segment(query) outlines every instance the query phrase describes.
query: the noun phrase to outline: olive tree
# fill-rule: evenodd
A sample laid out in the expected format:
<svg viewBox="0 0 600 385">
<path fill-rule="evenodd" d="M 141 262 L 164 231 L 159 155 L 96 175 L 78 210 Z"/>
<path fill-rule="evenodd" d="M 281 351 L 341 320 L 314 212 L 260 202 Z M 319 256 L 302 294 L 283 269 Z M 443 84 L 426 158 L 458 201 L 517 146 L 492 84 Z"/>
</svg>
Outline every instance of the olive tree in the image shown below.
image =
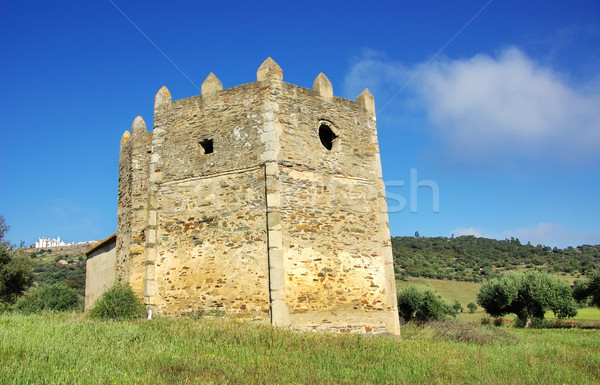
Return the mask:
<svg viewBox="0 0 600 385">
<path fill-rule="evenodd" d="M 5 248 L 9 248 L 10 246 L 10 242 L 4 238 L 6 234 L 10 228 L 6 223 L 4 216 L 0 213 L 0 247 Z"/>
<path fill-rule="evenodd" d="M 10 249 L 10 241 L 5 239 L 5 235 L 10 227 L 6 224 L 4 216 L 0 213 L 0 302 L 12 303 L 32 284 L 34 277 L 32 263 L 22 255 L 17 255 Z"/>
<path fill-rule="evenodd" d="M 31 262 L 23 256 L 15 255 L 8 249 L 4 247 L 0 247 L 0 301 L 12 303 L 32 284 L 34 278 L 33 269 Z"/>
<path fill-rule="evenodd" d="M 576 305 L 571 293 L 571 289 L 568 283 L 555 276 L 537 271 L 532 271 L 524 273 L 510 273 L 502 277 L 489 280 L 482 285 L 477 296 L 477 301 L 490 316 L 498 317 L 511 313 L 515 313 L 525 328 L 531 327 L 533 319 L 543 319 L 545 311 L 550 308 L 557 318 L 574 317 L 577 313 Z"/>
</svg>

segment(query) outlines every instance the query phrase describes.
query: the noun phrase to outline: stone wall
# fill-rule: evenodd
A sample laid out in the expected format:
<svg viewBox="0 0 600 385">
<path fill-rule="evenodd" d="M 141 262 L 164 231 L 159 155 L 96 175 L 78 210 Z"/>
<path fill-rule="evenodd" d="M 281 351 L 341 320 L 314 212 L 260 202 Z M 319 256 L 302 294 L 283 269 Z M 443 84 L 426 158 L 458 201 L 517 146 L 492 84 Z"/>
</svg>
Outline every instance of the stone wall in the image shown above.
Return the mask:
<svg viewBox="0 0 600 385">
<path fill-rule="evenodd" d="M 259 141 L 261 126 L 261 93 L 257 84 L 249 84 L 185 99 L 158 103 L 155 112 L 155 126 L 153 140 L 151 193 L 156 196 L 156 202 L 151 202 L 151 215 L 156 216 L 156 223 L 149 223 L 149 232 L 155 239 L 153 247 L 147 251 L 148 268 L 154 271 L 147 275 L 145 298 L 159 311 L 168 314 L 191 312 L 221 311 L 259 318 L 269 318 L 268 265 L 265 209 L 264 172 L 259 159 L 263 149 Z"/>
<path fill-rule="evenodd" d="M 329 329 L 364 332 L 398 330 L 393 267 L 390 260 L 386 263 L 384 249 L 391 247 L 387 219 L 374 117 L 362 104 L 282 82 L 273 98 L 277 100 L 276 121 L 280 127 L 277 184 L 279 189 L 285 296 L 291 324 L 298 328 Z M 322 141 L 320 129 L 332 131 L 330 148 Z"/>
<path fill-rule="evenodd" d="M 159 217 L 156 269 L 157 291 L 155 306 L 160 313 L 173 314 L 189 312 L 220 312 L 248 317 L 269 319 L 268 266 L 264 188 L 264 171 L 261 166 L 250 170 L 214 175 L 197 179 L 162 184 L 158 197 Z"/>
</svg>

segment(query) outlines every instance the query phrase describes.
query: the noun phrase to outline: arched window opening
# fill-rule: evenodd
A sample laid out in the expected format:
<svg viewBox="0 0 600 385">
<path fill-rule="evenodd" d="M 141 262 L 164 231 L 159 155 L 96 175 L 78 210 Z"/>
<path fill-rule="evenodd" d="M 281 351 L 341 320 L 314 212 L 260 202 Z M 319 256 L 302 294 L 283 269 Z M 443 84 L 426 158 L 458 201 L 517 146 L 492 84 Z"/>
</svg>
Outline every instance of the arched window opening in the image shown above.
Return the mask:
<svg viewBox="0 0 600 385">
<path fill-rule="evenodd" d="M 321 124 L 319 128 L 319 137 L 322 144 L 327 150 L 332 150 L 334 141 L 337 137 L 337 136 L 330 127 L 326 124 Z"/>
</svg>

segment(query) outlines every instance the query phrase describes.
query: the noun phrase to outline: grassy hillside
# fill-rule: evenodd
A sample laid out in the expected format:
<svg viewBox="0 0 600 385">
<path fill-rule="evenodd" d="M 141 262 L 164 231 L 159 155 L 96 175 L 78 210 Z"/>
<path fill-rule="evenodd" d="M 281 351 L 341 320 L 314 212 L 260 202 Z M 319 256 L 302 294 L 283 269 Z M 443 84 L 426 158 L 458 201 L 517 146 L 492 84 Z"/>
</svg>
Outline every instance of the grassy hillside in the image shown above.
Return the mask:
<svg viewBox="0 0 600 385">
<path fill-rule="evenodd" d="M 588 269 L 600 266 L 600 245 L 584 245 L 573 248 L 559 249 L 541 245 L 524 245 L 517 239 L 498 240 L 468 236 L 452 238 L 438 237 L 432 238 L 418 237 L 393 237 L 392 241 L 397 277 L 418 277 L 480 282 L 484 279 L 511 270 L 525 270 L 533 268 L 562 275 L 569 279 L 585 274 Z"/>
<path fill-rule="evenodd" d="M 82 297 L 85 293 L 85 256 L 81 254 L 59 254 L 46 252 L 43 250 L 38 250 L 29 254 L 29 256 L 34 268 L 35 281 L 39 285 L 51 285 L 55 283 L 62 282 L 71 287 L 75 288 Z"/>
<path fill-rule="evenodd" d="M 16 314 L 0 315 L 0 383 L 21 384 L 53 383 L 68 384 L 130 384 L 141 383 L 164 384 L 208 383 L 287 384 L 430 384 L 434 383 L 463 384 L 591 384 L 600 382 L 600 333 L 579 329 L 543 330 L 526 330 L 475 326 L 466 328 L 456 324 L 443 324 L 433 328 L 404 327 L 402 338 L 386 336 L 372 337 L 291 332 L 275 328 L 227 319 L 202 320 L 174 319 L 141 320 L 127 323 L 90 321 L 81 315 L 45 315 L 25 316 Z"/>
</svg>

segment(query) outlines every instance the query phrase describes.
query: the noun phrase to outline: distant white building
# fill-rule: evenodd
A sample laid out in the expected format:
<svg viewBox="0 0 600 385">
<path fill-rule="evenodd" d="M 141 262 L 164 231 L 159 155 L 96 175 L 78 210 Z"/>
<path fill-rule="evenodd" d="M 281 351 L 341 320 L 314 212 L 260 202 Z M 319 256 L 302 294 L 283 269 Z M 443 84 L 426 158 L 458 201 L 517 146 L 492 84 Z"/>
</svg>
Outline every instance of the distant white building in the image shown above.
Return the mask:
<svg viewBox="0 0 600 385">
<path fill-rule="evenodd" d="M 35 248 L 53 247 L 66 246 L 73 244 L 71 243 L 67 243 L 63 241 L 61 241 L 60 237 L 53 239 L 41 237 L 35 243 Z"/>
<path fill-rule="evenodd" d="M 75 244 L 76 243 L 67 243 L 63 241 L 61 241 L 60 237 L 56 238 L 57 239 L 52 239 L 40 237 L 35 243 L 35 248 L 54 247 L 67 246 Z"/>
<path fill-rule="evenodd" d="M 71 246 L 75 245 L 92 244 L 97 242 L 93 240 L 92 241 L 76 242 L 67 243 L 61 240 L 59 236 L 55 239 L 40 237 L 35 243 L 34 248 L 49 248 L 54 247 Z"/>
</svg>

